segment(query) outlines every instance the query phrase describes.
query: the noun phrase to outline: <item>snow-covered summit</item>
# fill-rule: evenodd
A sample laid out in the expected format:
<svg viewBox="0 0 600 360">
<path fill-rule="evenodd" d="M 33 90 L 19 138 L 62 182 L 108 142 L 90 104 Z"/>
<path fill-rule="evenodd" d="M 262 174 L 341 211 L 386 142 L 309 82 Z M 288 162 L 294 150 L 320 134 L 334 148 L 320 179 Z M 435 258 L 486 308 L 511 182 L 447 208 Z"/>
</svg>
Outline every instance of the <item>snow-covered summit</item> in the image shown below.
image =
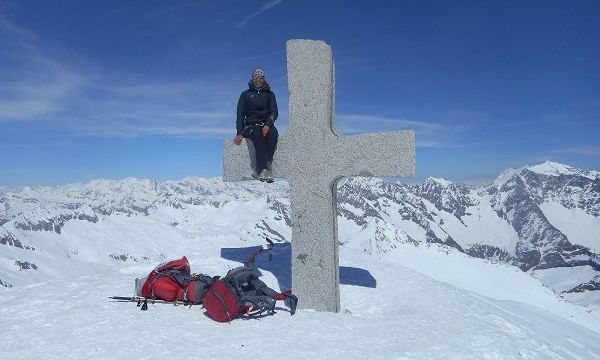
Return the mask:
<svg viewBox="0 0 600 360">
<path fill-rule="evenodd" d="M 429 177 L 425 180 L 426 185 L 427 184 L 429 184 L 436 183 L 442 186 L 449 186 L 453 184 L 452 182 L 443 178 Z"/>
<path fill-rule="evenodd" d="M 578 176 L 587 178 L 592 180 L 600 178 L 600 172 L 595 170 L 589 171 L 577 168 L 567 165 L 547 160 L 543 163 L 529 166 L 529 165 L 521 167 L 516 169 L 510 168 L 502 172 L 489 187 L 499 187 L 503 185 L 508 181 L 515 176 L 521 176 L 526 172 L 531 172 L 539 175 L 552 177 L 569 176 Z"/>
<path fill-rule="evenodd" d="M 552 176 L 571 175 L 584 176 L 593 179 L 595 178 L 594 174 L 591 172 L 575 168 L 567 165 L 554 162 L 548 160 L 544 162 L 544 163 L 532 166 L 531 165 L 524 168 L 536 173 L 544 175 Z"/>
<path fill-rule="evenodd" d="M 539 174 L 555 176 L 564 175 L 573 175 L 578 173 L 572 168 L 570 166 L 546 160 L 544 163 L 532 166 L 525 167 L 530 170 Z"/>
</svg>

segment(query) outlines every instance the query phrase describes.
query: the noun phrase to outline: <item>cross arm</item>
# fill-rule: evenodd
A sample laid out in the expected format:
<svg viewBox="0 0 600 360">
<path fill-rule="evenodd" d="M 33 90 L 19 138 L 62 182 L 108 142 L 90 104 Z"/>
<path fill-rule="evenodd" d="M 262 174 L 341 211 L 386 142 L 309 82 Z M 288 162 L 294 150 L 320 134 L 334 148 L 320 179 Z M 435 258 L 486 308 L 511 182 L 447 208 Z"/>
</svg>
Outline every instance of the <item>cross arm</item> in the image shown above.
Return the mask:
<svg viewBox="0 0 600 360">
<path fill-rule="evenodd" d="M 337 142 L 338 159 L 344 159 L 339 165 L 339 174 L 345 176 L 386 176 L 415 177 L 416 171 L 415 132 L 411 130 L 403 131 L 365 134 L 350 136 L 338 137 Z"/>
<path fill-rule="evenodd" d="M 236 181 L 240 180 L 251 179 L 252 170 L 255 159 L 254 148 L 251 142 L 243 138 L 241 145 L 237 145 L 231 140 L 225 141 L 224 146 L 223 169 L 223 181 Z"/>
<path fill-rule="evenodd" d="M 254 146 L 251 140 L 244 138 L 240 145 L 236 145 L 232 140 L 226 140 L 224 144 L 223 171 L 223 181 L 227 182 L 234 181 L 247 180 L 252 179 L 252 172 L 256 165 L 256 159 Z M 285 150 L 285 142 L 280 140 L 278 145 L 278 149 L 274 155 L 273 164 L 273 176 L 280 176 L 282 166 L 278 160 L 280 156 L 278 153 Z"/>
</svg>

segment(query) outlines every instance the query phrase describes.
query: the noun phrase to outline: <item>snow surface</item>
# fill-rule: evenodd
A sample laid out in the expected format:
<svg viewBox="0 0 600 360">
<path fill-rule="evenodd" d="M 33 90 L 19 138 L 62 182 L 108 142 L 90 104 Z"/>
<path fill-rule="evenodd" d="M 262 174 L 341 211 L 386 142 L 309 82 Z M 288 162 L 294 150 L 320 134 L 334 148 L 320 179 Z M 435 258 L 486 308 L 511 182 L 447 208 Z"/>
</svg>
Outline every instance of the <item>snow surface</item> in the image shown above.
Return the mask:
<svg viewBox="0 0 600 360">
<path fill-rule="evenodd" d="M 591 266 L 587 265 L 583 266 L 564 268 L 555 268 L 532 271 L 532 274 L 537 278 L 545 285 L 560 292 L 566 291 L 572 289 L 573 282 L 580 283 L 585 283 L 591 281 L 598 274 Z"/>
<path fill-rule="evenodd" d="M 600 313 L 600 291 L 584 291 L 586 292 L 574 293 L 565 293 L 560 295 L 569 301 L 586 307 Z"/>
<path fill-rule="evenodd" d="M 243 259 L 224 255 L 224 248 L 240 256 L 264 241 L 263 223 L 286 239 L 291 239 L 291 229 L 274 206 L 289 205 L 287 184 L 277 181 L 268 187 L 258 181 L 232 186 L 217 179 L 187 179 L 177 183 L 132 179 L 122 181 L 100 180 L 92 183 L 70 185 L 60 188 L 28 188 L 6 196 L 22 199 L 2 214 L 14 219 L 0 227 L 0 233 L 9 231 L 32 250 L 3 245 L 0 260 L 0 278 L 13 284 L 13 288 L 0 287 L 0 318 L 6 330 L 0 340 L 0 359 L 123 359 L 127 358 L 158 359 L 197 356 L 216 358 L 236 358 L 240 356 L 330 359 L 600 359 L 600 295 L 599 291 L 557 295 L 544 284 L 560 291 L 569 284 L 590 280 L 587 267 L 538 271 L 532 277 L 516 268 L 466 256 L 449 247 L 425 244 L 425 228 L 403 217 L 399 203 L 383 203 L 382 220 L 371 216 L 362 227 L 343 217 L 338 217 L 340 248 L 342 313 L 334 314 L 302 310 L 291 318 L 282 303 L 276 316 L 221 325 L 205 317 L 202 308 L 156 304 L 144 313 L 133 304 L 108 302 L 109 295 L 131 295 L 134 277 L 145 276 L 157 263 L 187 255 L 194 271 L 221 276 Z M 423 201 L 435 221 L 424 220 L 440 238 L 447 232 L 462 246 L 489 242 L 513 254 L 518 236 L 506 221 L 496 215 L 487 194 L 460 219 Z M 65 222 L 60 234 L 54 231 L 26 231 L 16 227 L 17 220 L 48 220 L 48 214 L 68 214 L 75 199 L 83 205 L 72 212 L 91 215 L 91 207 L 110 210 L 96 222 L 74 219 Z M 274 250 L 274 265 L 261 265 L 264 281 L 277 290 L 291 285 L 289 252 Z M 39 270 L 19 269 L 12 259 L 34 263 Z M 126 212 L 132 204 L 147 210 L 147 214 Z M 576 228 L 555 222 L 568 237 Z M 547 210 L 559 218 L 578 214 L 563 214 L 553 208 Z M 348 205 L 347 210 L 362 215 L 362 210 Z M 194 201 L 168 203 L 164 198 Z M 569 303 L 565 299 L 590 306 L 586 308 Z M 207 201 L 195 203 L 206 194 Z"/>
<path fill-rule="evenodd" d="M 467 214 L 460 220 L 455 216 L 447 212 L 442 212 L 436 211 L 438 218 L 442 218 L 443 224 L 439 226 L 443 231 L 452 237 L 459 245 L 465 249 L 476 244 L 492 244 L 501 249 L 514 256 L 516 249 L 516 245 L 519 239 L 518 235 L 508 222 L 497 215 L 490 203 L 491 196 L 487 195 L 481 197 L 479 203 L 465 210 Z M 425 201 L 429 209 L 433 206 L 429 202 Z"/>
<path fill-rule="evenodd" d="M 539 205 L 545 216 L 551 224 L 565 235 L 572 244 L 577 244 L 591 249 L 600 253 L 600 217 L 591 216 L 585 209 L 574 208 L 570 209 L 566 208 L 558 202 L 554 201 L 548 201 Z"/>
<path fill-rule="evenodd" d="M 148 272 L 154 264 L 114 266 L 107 274 L 86 275 L 38 283 L 22 287 L 2 290 L 0 300 L 0 315 L 6 335 L 0 337 L 0 359 L 169 359 L 199 356 L 203 358 L 284 357 L 288 359 L 531 359 L 600 359 L 600 317 L 568 303 L 562 303 L 541 289 L 527 302 L 504 300 L 485 295 L 490 289 L 472 284 L 478 291 L 467 291 L 450 283 L 440 282 L 399 264 L 395 261 L 379 260 L 352 249 L 341 249 L 341 265 L 363 269 L 376 279 L 376 287 L 341 285 L 342 312 L 335 314 L 301 310 L 292 318 L 281 303 L 276 315 L 256 320 L 237 320 L 227 324 L 216 323 L 206 317 L 199 306 L 189 307 L 164 304 L 150 305 L 148 311 L 142 312 L 132 303 L 108 302 L 107 295 L 130 295 L 134 277 Z M 193 271 L 223 271 L 236 264 L 219 257 L 219 246 L 240 246 L 239 242 L 220 241 L 202 245 L 202 250 L 189 254 Z M 473 262 L 474 268 L 467 268 L 464 262 L 452 267 L 463 274 L 479 272 L 482 268 Z M 275 276 L 262 269 L 267 285 L 277 288 Z M 531 303 L 554 302 L 561 305 L 551 311 Z M 591 322 L 583 326 L 570 317 L 587 316 Z M 438 276 L 449 269 L 442 264 L 435 267 Z M 504 284 L 513 280 L 510 272 Z M 570 315 L 555 313 L 566 310 Z M 500 277 L 507 271 L 497 271 Z"/>
<path fill-rule="evenodd" d="M 513 266 L 493 263 L 487 260 L 473 258 L 453 250 L 446 253 L 437 250 L 435 245 L 430 247 L 417 247 L 405 246 L 392 253 L 388 254 L 385 259 L 400 266 L 407 267 L 438 281 L 442 281 L 467 291 L 487 297 L 502 301 L 512 301 L 527 304 L 538 307 L 564 318 L 600 332 L 600 313 L 595 312 L 591 313 L 585 308 L 568 303 L 563 300 L 550 289 L 544 286 L 537 280 Z"/>
</svg>

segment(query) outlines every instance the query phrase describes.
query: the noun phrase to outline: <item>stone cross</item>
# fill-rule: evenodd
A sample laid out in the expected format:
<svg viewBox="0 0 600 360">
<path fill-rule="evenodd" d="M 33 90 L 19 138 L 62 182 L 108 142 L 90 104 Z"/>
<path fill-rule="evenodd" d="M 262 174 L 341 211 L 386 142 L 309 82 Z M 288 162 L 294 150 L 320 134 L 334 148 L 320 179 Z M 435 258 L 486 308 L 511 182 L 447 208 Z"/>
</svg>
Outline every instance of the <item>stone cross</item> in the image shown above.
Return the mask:
<svg viewBox="0 0 600 360">
<path fill-rule="evenodd" d="M 273 162 L 273 173 L 275 177 L 284 177 L 289 184 L 291 196 L 292 236 L 292 289 L 299 299 L 299 308 L 309 308 L 321 311 L 337 312 L 340 308 L 336 197 L 338 180 L 345 176 L 394 176 L 415 177 L 416 168 L 414 131 L 403 131 L 368 134 L 353 136 L 339 136 L 335 133 L 334 110 L 335 87 L 333 58 L 330 46 L 321 41 L 307 40 L 288 40 L 287 45 L 287 59 L 289 98 L 289 124 L 286 134 L 280 138 Z M 236 145 L 229 139 L 224 146 L 224 181 L 250 180 L 254 157 L 253 145 L 246 139 L 242 145 Z"/>
</svg>

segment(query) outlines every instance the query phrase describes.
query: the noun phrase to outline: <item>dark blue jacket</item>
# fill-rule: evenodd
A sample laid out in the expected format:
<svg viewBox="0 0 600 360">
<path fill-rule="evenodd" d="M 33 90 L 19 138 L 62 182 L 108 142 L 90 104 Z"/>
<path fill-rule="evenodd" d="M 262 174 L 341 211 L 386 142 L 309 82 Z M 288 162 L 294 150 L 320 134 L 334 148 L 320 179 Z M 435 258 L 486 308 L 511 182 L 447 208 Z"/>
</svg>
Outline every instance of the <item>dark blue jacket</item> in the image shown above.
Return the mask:
<svg viewBox="0 0 600 360">
<path fill-rule="evenodd" d="M 241 135 L 245 127 L 257 123 L 264 122 L 265 125 L 272 126 L 278 115 L 278 110 L 275 95 L 270 89 L 270 87 L 266 81 L 264 86 L 260 88 L 256 88 L 251 80 L 249 83 L 249 89 L 241 93 L 238 103 L 237 110 L 237 118 L 236 125 L 237 135 Z"/>
</svg>

